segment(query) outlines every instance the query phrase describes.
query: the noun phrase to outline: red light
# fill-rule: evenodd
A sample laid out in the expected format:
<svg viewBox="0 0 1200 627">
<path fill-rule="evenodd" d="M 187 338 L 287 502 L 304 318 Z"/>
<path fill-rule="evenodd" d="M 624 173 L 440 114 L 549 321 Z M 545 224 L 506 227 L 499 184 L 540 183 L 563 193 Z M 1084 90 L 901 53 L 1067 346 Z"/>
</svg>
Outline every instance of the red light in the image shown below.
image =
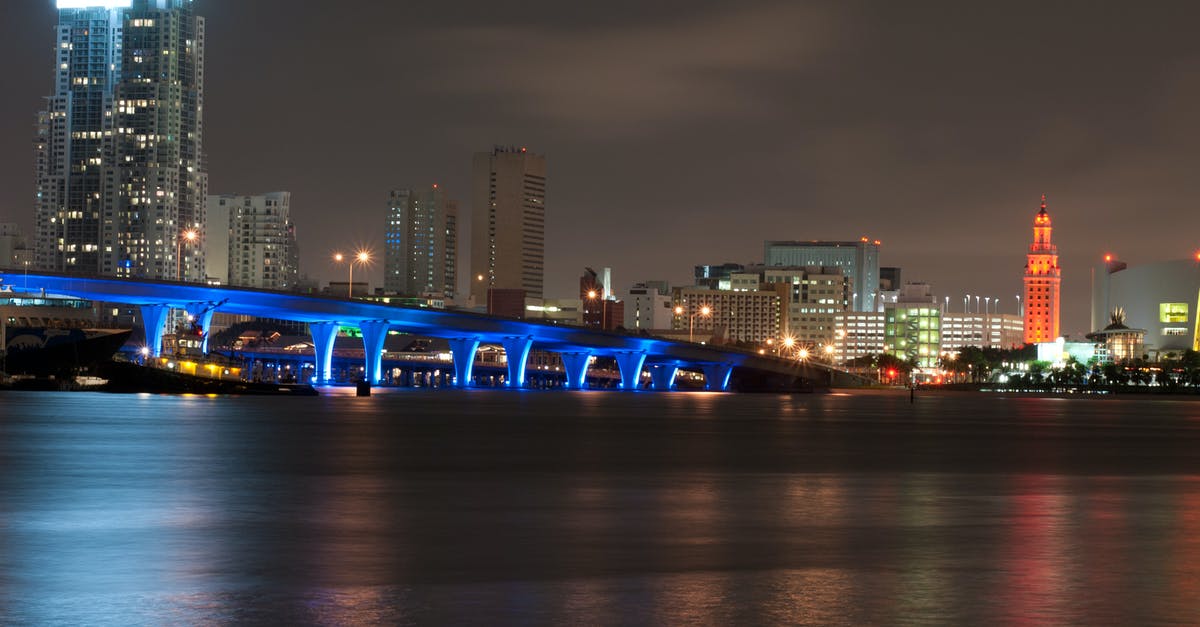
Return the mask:
<svg viewBox="0 0 1200 627">
<path fill-rule="evenodd" d="M 894 369 L 889 369 L 887 372 L 889 378 L 894 378 L 896 375 L 896 370 Z"/>
<path fill-rule="evenodd" d="M 1113 257 L 1111 254 L 1107 254 L 1104 256 L 1104 260 L 1106 263 L 1112 261 Z M 1200 256 L 1200 254 L 1197 255 Z"/>
</svg>

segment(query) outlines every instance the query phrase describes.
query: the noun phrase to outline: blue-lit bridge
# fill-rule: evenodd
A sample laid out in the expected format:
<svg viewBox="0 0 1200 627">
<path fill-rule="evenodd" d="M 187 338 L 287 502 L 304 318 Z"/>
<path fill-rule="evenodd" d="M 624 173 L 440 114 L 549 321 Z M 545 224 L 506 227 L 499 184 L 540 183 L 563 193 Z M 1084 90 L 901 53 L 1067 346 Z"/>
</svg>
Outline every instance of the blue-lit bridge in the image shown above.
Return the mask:
<svg viewBox="0 0 1200 627">
<path fill-rule="evenodd" d="M 507 356 L 507 386 L 524 387 L 527 358 L 532 348 L 560 354 L 568 388 L 583 388 L 591 357 L 611 356 L 619 367 L 622 389 L 637 389 L 644 370 L 649 370 L 653 389 L 672 390 L 679 368 L 703 371 L 707 390 L 727 391 L 734 368 L 765 375 L 803 380 L 819 386 L 852 382 L 852 376 L 819 363 L 798 362 L 700 344 L 525 321 L 460 311 L 431 309 L 280 292 L 146 280 L 126 280 L 24 272 L 0 271 L 0 284 L 18 291 L 40 291 L 102 302 L 139 306 L 149 348 L 157 358 L 170 310 L 184 310 L 197 319 L 206 337 L 214 312 L 307 322 L 314 346 L 317 383 L 330 383 L 334 340 L 341 327 L 358 327 L 362 334 L 365 380 L 376 385 L 381 380 L 383 343 L 390 330 L 448 340 L 451 349 L 455 379 L 459 386 L 470 385 L 476 353 L 482 343 L 502 346 Z"/>
</svg>

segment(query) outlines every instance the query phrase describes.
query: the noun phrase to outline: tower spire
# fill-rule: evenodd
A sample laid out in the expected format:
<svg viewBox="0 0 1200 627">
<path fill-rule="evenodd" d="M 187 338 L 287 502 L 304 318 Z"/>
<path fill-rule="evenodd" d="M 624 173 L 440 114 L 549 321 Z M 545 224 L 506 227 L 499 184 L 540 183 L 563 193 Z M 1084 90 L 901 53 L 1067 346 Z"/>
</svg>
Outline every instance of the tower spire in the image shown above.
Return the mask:
<svg viewBox="0 0 1200 627">
<path fill-rule="evenodd" d="M 1045 192 L 1041 196 L 1041 211 L 1045 211 L 1047 207 L 1046 196 Z"/>
</svg>

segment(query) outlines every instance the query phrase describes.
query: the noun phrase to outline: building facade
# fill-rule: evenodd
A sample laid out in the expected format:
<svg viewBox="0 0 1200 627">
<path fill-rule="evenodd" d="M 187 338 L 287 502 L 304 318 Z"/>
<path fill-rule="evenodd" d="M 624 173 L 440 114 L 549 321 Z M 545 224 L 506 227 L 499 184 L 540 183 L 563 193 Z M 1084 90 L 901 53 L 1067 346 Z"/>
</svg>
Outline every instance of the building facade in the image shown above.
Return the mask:
<svg viewBox="0 0 1200 627">
<path fill-rule="evenodd" d="M 202 281 L 207 275 L 201 246 L 180 246 L 182 234 L 191 229 L 204 238 L 207 179 L 203 149 L 204 19 L 195 15 L 192 0 L 109 0 L 90 2 L 59 0 L 55 47 L 54 90 L 37 122 L 36 150 L 35 266 L 45 270 L 113 276 Z"/>
<path fill-rule="evenodd" d="M 836 315 L 833 345 L 835 358 L 843 363 L 876 355 L 884 352 L 886 332 L 885 314 L 881 312 L 845 312 Z"/>
<path fill-rule="evenodd" d="M 544 286 L 546 158 L 529 152 L 525 149 L 495 147 L 491 152 L 474 154 L 472 171 L 472 217 L 470 293 L 476 303 L 486 302 L 488 289 L 522 289 L 529 298 L 542 298 Z"/>
<path fill-rule="evenodd" d="M 673 305 L 670 288 L 665 281 L 649 281 L 635 284 L 629 289 L 625 300 L 624 319 L 624 327 L 630 331 L 670 329 L 674 320 Z"/>
<path fill-rule="evenodd" d="M 766 266 L 802 267 L 807 266 L 840 267 L 843 275 L 851 279 L 855 287 L 851 299 L 850 309 L 854 311 L 876 311 L 878 304 L 877 298 L 880 287 L 879 241 L 863 238 L 859 241 L 765 241 L 764 246 L 764 262 Z"/>
<path fill-rule="evenodd" d="M 458 271 L 458 205 L 435 183 L 430 188 L 418 191 L 409 189 L 394 190 L 389 194 L 387 219 L 385 231 L 384 291 L 407 296 L 438 296 L 452 300 L 457 292 Z"/>
<path fill-rule="evenodd" d="M 884 312 L 885 331 L 884 352 L 913 363 L 922 370 L 932 370 L 940 367 L 942 311 L 936 302 L 927 283 L 910 283 L 903 286 L 896 303 L 887 307 Z"/>
<path fill-rule="evenodd" d="M 1033 241 L 1028 250 L 1024 281 L 1024 343 L 1053 342 L 1060 334 L 1060 298 L 1061 276 L 1056 246 L 1052 242 L 1052 221 L 1047 211 L 1045 195 L 1043 195 L 1040 211 L 1035 215 L 1033 229 Z"/>
<path fill-rule="evenodd" d="M 274 192 L 257 195 L 212 195 L 207 201 L 208 235 L 206 246 L 207 268 L 213 281 L 226 285 L 285 291 L 295 289 L 299 280 L 299 252 L 294 225 L 290 218 L 290 192 Z"/>
<path fill-rule="evenodd" d="M 785 301 L 786 313 L 783 319 L 782 334 L 803 346 L 828 345 L 833 342 L 838 314 L 848 311 L 854 294 L 853 281 L 842 273 L 842 269 L 838 267 L 809 266 L 796 268 L 764 268 L 760 280 L 768 287 L 777 289 Z"/>
<path fill-rule="evenodd" d="M 673 289 L 674 308 L 679 308 L 680 312 L 674 316 L 673 328 L 682 331 L 691 331 L 695 341 L 706 341 L 712 336 L 731 342 L 764 343 L 769 339 L 774 341 L 781 337 L 784 299 L 775 291 L 758 290 L 754 291 L 712 290 L 696 287 Z"/>
<path fill-rule="evenodd" d="M 957 352 L 966 347 L 1009 349 L 1019 348 L 1024 345 L 1024 322 L 1021 316 L 1010 314 L 956 313 L 944 312 L 942 316 L 941 335 L 941 352 Z"/>
<path fill-rule="evenodd" d="M 1123 263 L 1111 261 L 1097 265 L 1093 271 L 1092 309 L 1091 324 L 1093 330 L 1102 330 L 1108 325 L 1115 310 L 1122 309 L 1126 326 L 1144 330 L 1143 350 L 1154 359 L 1172 353 L 1179 354 L 1188 349 L 1200 350 L 1200 259 L 1180 259 L 1129 267 Z"/>
</svg>

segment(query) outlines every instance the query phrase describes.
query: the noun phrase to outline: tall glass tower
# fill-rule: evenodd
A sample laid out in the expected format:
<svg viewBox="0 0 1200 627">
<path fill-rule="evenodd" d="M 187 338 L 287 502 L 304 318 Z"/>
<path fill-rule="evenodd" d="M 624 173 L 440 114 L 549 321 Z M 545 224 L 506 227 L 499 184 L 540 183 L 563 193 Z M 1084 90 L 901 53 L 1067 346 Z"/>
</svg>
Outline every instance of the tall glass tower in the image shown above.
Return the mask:
<svg viewBox="0 0 1200 627">
<path fill-rule="evenodd" d="M 207 178 L 202 148 L 204 21 L 194 13 L 192 0 L 58 0 L 59 19 L 55 45 L 54 91 L 39 117 L 36 144 L 36 264 L 40 269 L 72 273 L 201 281 L 205 276 L 203 248 Z M 194 240 L 183 237 L 190 229 L 199 234 Z"/>
<path fill-rule="evenodd" d="M 457 290 L 457 230 L 458 208 L 457 202 L 448 198 L 444 190 L 435 184 L 423 190 L 400 189 L 390 192 L 385 237 L 385 272 L 384 287 L 386 291 L 407 296 L 433 296 L 441 298 L 453 298 Z"/>
</svg>

